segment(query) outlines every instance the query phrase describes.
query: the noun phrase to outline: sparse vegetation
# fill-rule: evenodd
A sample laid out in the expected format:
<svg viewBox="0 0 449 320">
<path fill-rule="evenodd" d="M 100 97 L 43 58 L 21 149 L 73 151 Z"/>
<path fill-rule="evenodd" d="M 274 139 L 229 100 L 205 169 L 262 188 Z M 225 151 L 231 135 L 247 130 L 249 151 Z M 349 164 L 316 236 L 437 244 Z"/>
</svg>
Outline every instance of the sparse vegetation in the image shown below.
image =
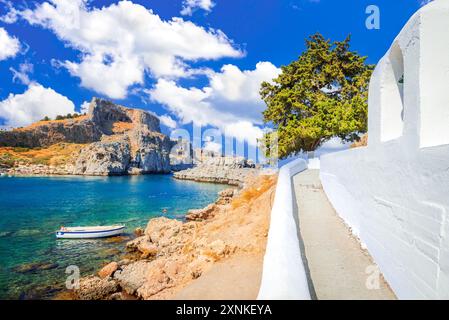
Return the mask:
<svg viewBox="0 0 449 320">
<path fill-rule="evenodd" d="M 357 141 L 351 145 L 351 148 L 356 148 L 366 146 L 368 145 L 368 134 L 366 134 L 362 136 L 359 141 Z"/>
<path fill-rule="evenodd" d="M 75 119 L 83 115 L 76 113 L 73 114 L 69 113 L 68 114 L 64 116 L 62 115 L 57 115 L 55 119 L 56 120 L 62 120 L 71 119 Z"/>
<path fill-rule="evenodd" d="M 233 209 L 235 209 L 245 204 L 248 204 L 259 197 L 272 187 L 277 181 L 277 176 L 263 176 L 257 187 L 249 187 L 245 189 L 233 200 L 231 205 Z"/>
<path fill-rule="evenodd" d="M 36 148 L 6 147 L 0 147 L 0 166 L 7 167 L 13 167 L 15 163 L 19 163 L 19 162 L 38 165 L 39 164 L 57 166 L 66 164 L 84 145 L 80 144 L 64 143 L 59 143 L 46 148 Z"/>
<path fill-rule="evenodd" d="M 55 120 L 60 121 L 60 120 L 75 119 L 86 115 L 86 113 L 81 114 L 77 113 L 72 113 L 74 114 L 69 113 L 66 115 L 57 115 L 55 118 Z M 52 121 L 52 120 L 50 117 L 46 116 L 44 118 L 40 120 L 41 122 Z"/>
</svg>

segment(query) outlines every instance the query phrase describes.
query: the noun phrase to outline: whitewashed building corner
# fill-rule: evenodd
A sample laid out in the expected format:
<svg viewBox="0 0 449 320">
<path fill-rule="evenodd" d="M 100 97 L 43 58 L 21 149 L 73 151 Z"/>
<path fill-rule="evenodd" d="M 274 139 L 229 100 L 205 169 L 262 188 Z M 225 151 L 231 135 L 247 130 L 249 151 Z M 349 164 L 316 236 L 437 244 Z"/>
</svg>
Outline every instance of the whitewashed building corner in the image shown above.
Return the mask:
<svg viewBox="0 0 449 320">
<path fill-rule="evenodd" d="M 326 194 L 336 210 L 367 248 L 398 298 L 403 299 L 449 299 L 449 291 L 449 113 L 449 0 L 435 0 L 418 11 L 408 22 L 394 41 L 390 49 L 378 64 L 371 79 L 369 91 L 369 103 L 368 146 L 322 156 L 320 177 Z"/>
</svg>

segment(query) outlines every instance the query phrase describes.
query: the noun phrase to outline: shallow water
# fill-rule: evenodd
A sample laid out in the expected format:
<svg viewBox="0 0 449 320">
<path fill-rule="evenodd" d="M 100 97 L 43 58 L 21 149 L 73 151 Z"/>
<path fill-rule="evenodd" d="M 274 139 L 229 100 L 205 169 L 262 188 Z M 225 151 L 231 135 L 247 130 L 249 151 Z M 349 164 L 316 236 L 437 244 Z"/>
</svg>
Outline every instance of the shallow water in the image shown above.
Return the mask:
<svg viewBox="0 0 449 320">
<path fill-rule="evenodd" d="M 66 278 L 65 269 L 72 264 L 78 266 L 82 276 L 94 272 L 104 263 L 117 258 L 123 251 L 126 238 L 117 242 L 106 239 L 100 240 L 56 240 L 54 232 L 62 225 L 69 226 L 126 224 L 126 237 L 132 237 L 133 230 L 137 227 L 144 227 L 150 218 L 164 215 L 170 218 L 183 219 L 187 209 L 203 207 L 217 198 L 217 193 L 227 186 L 175 180 L 169 175 L 148 175 L 144 176 L 114 177 L 0 177 L 0 299 L 43 299 L 50 298 L 63 288 Z M 163 214 L 162 209 L 167 209 L 167 213 Z"/>
</svg>

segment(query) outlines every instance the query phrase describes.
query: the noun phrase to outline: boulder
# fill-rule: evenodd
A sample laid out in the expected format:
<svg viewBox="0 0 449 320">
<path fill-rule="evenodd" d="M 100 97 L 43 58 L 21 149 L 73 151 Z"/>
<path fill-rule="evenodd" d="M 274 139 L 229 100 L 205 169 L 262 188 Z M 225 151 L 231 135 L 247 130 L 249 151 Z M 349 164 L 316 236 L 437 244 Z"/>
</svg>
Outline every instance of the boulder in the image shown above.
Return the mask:
<svg viewBox="0 0 449 320">
<path fill-rule="evenodd" d="M 147 240 L 143 240 L 138 243 L 137 248 L 142 254 L 140 258 L 145 259 L 151 256 L 155 256 L 158 252 L 158 247 L 149 241 Z"/>
<path fill-rule="evenodd" d="M 139 288 L 145 283 L 148 273 L 150 269 L 150 263 L 142 260 L 143 261 L 138 261 L 122 267 L 122 270 L 118 270 L 114 273 L 113 278 L 118 281 L 119 285 L 124 290 L 129 294 L 134 295 Z"/>
<path fill-rule="evenodd" d="M 117 282 L 109 278 L 102 279 L 96 276 L 90 276 L 85 278 L 81 278 L 80 281 L 79 288 L 75 290 L 75 294 L 78 300 L 98 300 L 107 299 L 109 295 L 110 295 L 118 291 L 119 289 Z"/>
<path fill-rule="evenodd" d="M 138 296 L 144 299 L 147 299 L 161 291 L 174 285 L 170 278 L 164 270 L 166 261 L 164 260 L 157 260 L 152 263 L 151 268 L 149 268 L 146 277 L 145 281 L 141 287 L 137 291 Z"/>
<path fill-rule="evenodd" d="M 145 230 L 145 233 L 149 238 L 151 242 L 160 248 L 167 246 L 172 243 L 174 236 L 178 234 L 182 226 L 182 222 L 177 220 L 165 218 L 165 217 L 151 219 L 148 224 Z"/>
<path fill-rule="evenodd" d="M 202 209 L 199 209 L 189 210 L 186 216 L 186 220 L 189 221 L 200 221 L 209 219 L 213 217 L 216 209 L 216 205 L 215 204 L 211 204 Z"/>
<path fill-rule="evenodd" d="M 118 268 L 119 267 L 117 262 L 111 262 L 102 268 L 98 273 L 99 277 L 103 279 L 106 278 L 111 277 L 113 274 Z"/>
</svg>

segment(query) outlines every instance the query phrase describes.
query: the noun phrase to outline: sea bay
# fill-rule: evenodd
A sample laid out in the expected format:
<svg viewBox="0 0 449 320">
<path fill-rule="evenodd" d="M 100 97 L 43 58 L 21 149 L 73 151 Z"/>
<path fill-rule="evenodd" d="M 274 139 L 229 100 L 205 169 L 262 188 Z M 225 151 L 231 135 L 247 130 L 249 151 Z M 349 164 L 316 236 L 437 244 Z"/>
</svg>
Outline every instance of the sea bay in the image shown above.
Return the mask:
<svg viewBox="0 0 449 320">
<path fill-rule="evenodd" d="M 149 219 L 161 216 L 182 220 L 188 209 L 203 207 L 217 198 L 217 193 L 228 186 L 222 185 L 176 180 L 170 175 L 146 175 L 142 176 L 98 177 L 0 177 L 0 299 L 48 299 L 63 288 L 67 276 L 65 271 L 68 266 L 74 265 L 78 266 L 82 275 L 95 272 L 102 264 L 115 259 L 124 253 L 124 245 L 133 235 L 133 230 L 137 227 L 145 227 Z M 83 240 L 56 240 L 55 231 L 61 226 L 112 225 L 110 224 L 126 224 L 126 235 L 117 241 L 109 239 Z"/>
</svg>

